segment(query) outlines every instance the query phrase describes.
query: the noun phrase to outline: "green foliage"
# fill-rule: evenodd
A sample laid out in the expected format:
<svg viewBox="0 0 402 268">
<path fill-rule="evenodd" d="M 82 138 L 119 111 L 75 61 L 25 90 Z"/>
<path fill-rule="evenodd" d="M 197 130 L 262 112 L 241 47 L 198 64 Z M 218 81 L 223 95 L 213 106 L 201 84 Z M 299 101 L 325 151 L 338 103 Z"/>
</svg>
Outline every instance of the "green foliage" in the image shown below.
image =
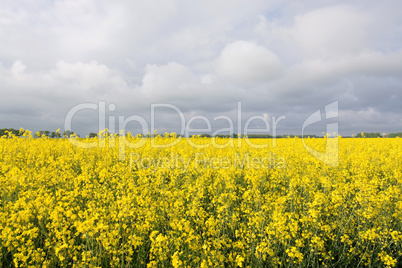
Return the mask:
<svg viewBox="0 0 402 268">
<path fill-rule="evenodd" d="M 89 138 L 94 138 L 98 136 L 96 133 L 91 132 L 89 135 Z"/>
<path fill-rule="evenodd" d="M 41 136 L 51 137 L 51 135 L 50 131 L 46 130 L 42 130 L 35 134 L 35 137 L 43 137 Z M 39 136 L 38 134 L 39 132 Z"/>
<path fill-rule="evenodd" d="M 61 138 L 61 134 L 58 132 L 51 132 L 50 137 L 51 138 Z"/>
<path fill-rule="evenodd" d="M 388 135 L 387 136 L 387 137 L 392 138 L 398 137 L 402 137 L 402 132 L 397 132 L 399 133 L 391 133 Z"/>
<path fill-rule="evenodd" d="M 11 128 L 3 128 L 5 129 L 0 129 L 0 137 L 3 136 L 8 136 L 9 134 L 9 133 L 16 136 L 20 136 L 23 134 L 19 132 L 21 131 Z"/>
<path fill-rule="evenodd" d="M 62 136 L 65 137 L 69 138 L 71 136 L 74 134 L 75 134 L 75 133 L 69 130 L 65 130 L 67 131 L 64 131 Z"/>
<path fill-rule="evenodd" d="M 374 138 L 381 137 L 381 134 L 379 133 L 370 133 L 362 132 L 364 133 L 359 133 L 355 136 L 358 138 Z"/>
</svg>

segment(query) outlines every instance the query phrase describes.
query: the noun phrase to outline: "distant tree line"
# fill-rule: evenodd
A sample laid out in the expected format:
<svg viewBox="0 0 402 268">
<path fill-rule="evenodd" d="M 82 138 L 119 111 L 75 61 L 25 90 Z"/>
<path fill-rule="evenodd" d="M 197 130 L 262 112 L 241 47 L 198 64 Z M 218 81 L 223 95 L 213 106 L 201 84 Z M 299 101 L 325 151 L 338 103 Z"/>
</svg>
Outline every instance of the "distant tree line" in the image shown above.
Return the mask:
<svg viewBox="0 0 402 268">
<path fill-rule="evenodd" d="M 45 136 L 51 138 L 56 138 L 69 137 L 75 134 L 74 132 L 67 130 L 62 133 L 62 134 L 59 132 L 51 132 L 47 130 L 41 130 L 43 131 L 39 131 L 33 135 L 36 137 L 36 138 Z M 4 136 L 8 136 L 11 134 L 18 137 L 22 136 L 24 133 L 24 131 L 17 130 L 13 128 L 3 128 L 5 129 L 0 129 L 0 137 Z"/>
<path fill-rule="evenodd" d="M 359 133 L 355 136 L 358 138 L 374 138 L 381 137 L 381 134 L 379 133 L 370 133 L 362 132 L 364 133 Z"/>
<path fill-rule="evenodd" d="M 390 138 L 401 137 L 402 139 L 402 132 L 399 132 L 395 133 L 391 133 L 385 136 Z"/>
<path fill-rule="evenodd" d="M 62 134 L 59 132 L 51 132 L 46 130 L 44 131 L 40 131 L 36 133 L 34 135 L 36 138 L 45 136 L 51 138 L 60 138 L 64 137 L 66 138 L 70 137 L 75 134 L 75 133 L 69 130 L 64 131 Z"/>
<path fill-rule="evenodd" d="M 217 135 L 214 137 L 225 138 L 243 138 L 245 137 L 255 139 L 263 139 L 282 138 L 286 138 L 291 137 L 289 138 L 300 137 L 298 138 L 307 137 L 312 137 L 310 138 L 317 137 L 317 138 L 320 136 L 314 135 L 303 135 L 305 136 L 299 135 L 275 135 L 275 136 L 268 134 L 248 134 L 246 135 L 242 134 L 238 134 L 234 133 L 231 135 Z M 207 134 L 202 134 L 201 137 L 212 137 L 211 135 Z"/>
<path fill-rule="evenodd" d="M 11 128 L 3 128 L 5 129 L 0 129 L 0 137 L 3 136 L 8 136 L 8 133 L 10 133 L 15 136 L 20 136 L 23 134 L 19 132 L 21 131 Z"/>
<path fill-rule="evenodd" d="M 222 134 L 213 136 L 209 134 L 205 133 L 198 136 L 208 138 L 214 137 L 223 138 L 243 138 L 245 137 L 255 139 L 285 138 L 291 137 L 290 138 L 298 137 L 300 138 L 305 137 L 316 138 L 322 138 L 322 136 L 314 135 L 303 135 L 305 136 L 297 135 L 277 135 L 273 136 L 269 134 L 250 134 L 246 135 L 242 134 L 236 134 L 236 133 L 225 135 Z M 69 130 L 64 131 L 63 133 L 57 132 L 51 132 L 47 130 L 42 130 L 34 134 L 34 137 L 38 138 L 39 137 L 59 138 L 75 136 L 80 136 L 75 133 Z M 382 137 L 389 138 L 402 137 L 402 132 L 392 133 L 385 135 L 386 134 L 374 133 L 362 132 L 352 136 L 358 138 L 375 138 Z M 0 137 L 7 136 L 11 134 L 18 137 L 23 135 L 22 131 L 11 128 L 4 128 L 0 130 Z M 148 138 L 153 137 L 162 137 L 165 135 L 157 134 L 149 134 L 140 136 Z M 92 138 L 98 137 L 98 134 L 91 132 L 87 137 Z M 104 132 L 101 136 L 110 136 L 114 134 L 108 132 Z M 177 134 L 176 136 L 179 137 L 183 135 Z"/>
<path fill-rule="evenodd" d="M 375 138 L 382 137 L 389 138 L 402 137 L 402 132 L 401 132 L 386 134 L 384 132 L 382 136 L 380 133 L 373 133 L 361 132 L 363 133 L 359 133 L 354 137 L 361 138 Z"/>
</svg>

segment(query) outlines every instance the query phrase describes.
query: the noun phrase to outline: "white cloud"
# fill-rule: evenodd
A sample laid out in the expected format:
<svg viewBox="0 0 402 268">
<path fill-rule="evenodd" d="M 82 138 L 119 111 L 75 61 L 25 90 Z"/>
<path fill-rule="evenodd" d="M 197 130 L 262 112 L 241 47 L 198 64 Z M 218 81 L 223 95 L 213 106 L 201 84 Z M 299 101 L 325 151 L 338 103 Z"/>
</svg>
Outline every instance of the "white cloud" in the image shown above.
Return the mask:
<svg viewBox="0 0 402 268">
<path fill-rule="evenodd" d="M 241 1 L 206 1 L 190 4 L 174 0 L 163 1 L 128 1 L 62 0 L 56 1 L 42 0 L 38 1 L 5 1 L 0 10 L 0 103 L 0 124 L 10 128 L 9 122 L 20 122 L 23 127 L 35 126 L 31 117 L 35 117 L 43 130 L 51 122 L 62 122 L 69 108 L 81 102 L 104 100 L 115 103 L 118 111 L 125 115 L 148 112 L 150 103 L 161 102 L 175 103 L 191 114 L 228 111 L 236 106 L 237 101 L 243 101 L 244 112 L 252 114 L 286 114 L 300 118 L 332 100 L 340 99 L 340 106 L 362 119 L 362 124 L 369 125 L 370 119 L 357 111 L 387 112 L 397 117 L 400 113 L 402 70 L 402 20 L 399 12 L 401 5 L 398 1 L 381 2 L 369 0 L 362 4 L 356 1 L 331 1 L 320 2 L 268 1 L 258 0 L 252 3 Z M 394 125 L 401 121 L 390 121 Z M 89 129 L 81 123 L 80 127 Z"/>
<path fill-rule="evenodd" d="M 61 61 L 56 64 L 56 68 L 50 71 L 50 74 L 54 79 L 58 79 L 65 82 L 78 87 L 83 90 L 106 88 L 110 90 L 117 90 L 120 88 L 128 86 L 124 79 L 117 74 L 117 72 L 112 70 L 105 65 L 100 64 L 94 61 L 87 63 L 82 62 L 70 63 L 63 61 Z"/>
<path fill-rule="evenodd" d="M 343 5 L 338 6 L 332 6 L 316 9 L 301 15 L 296 16 L 294 28 L 292 33 L 295 40 L 300 47 L 303 54 L 308 57 L 331 57 L 359 52 L 364 48 L 366 39 L 369 34 L 371 20 L 370 16 L 364 13 L 360 12 L 349 6 Z"/>
<path fill-rule="evenodd" d="M 281 62 L 277 55 L 272 52 L 268 49 L 251 42 L 243 41 L 235 41 L 235 42 L 228 44 L 222 51 L 217 61 L 216 71 L 221 76 L 229 81 L 237 83 L 246 83 L 244 84 L 252 83 L 265 82 L 279 77 L 283 72 L 283 67 Z"/>
<path fill-rule="evenodd" d="M 196 89 L 197 77 L 185 66 L 175 62 L 171 62 L 165 65 L 159 65 L 151 64 L 147 65 L 145 75 L 143 76 L 141 90 L 144 95 L 154 99 L 171 99 L 193 96 L 198 93 L 193 91 Z"/>
<path fill-rule="evenodd" d="M 294 81 L 300 83 L 326 83 L 336 81 L 346 76 L 354 76 L 358 75 L 373 76 L 382 76 L 397 75 L 402 73 L 402 50 L 391 53 L 383 53 L 375 51 L 367 51 L 352 56 L 327 59 L 312 59 L 305 60 L 289 69 L 288 74 L 289 76 L 288 81 Z"/>
<path fill-rule="evenodd" d="M 18 75 L 22 74 L 25 70 L 26 69 L 26 65 L 23 64 L 22 61 L 18 60 L 14 62 L 11 69 L 11 73 L 14 75 Z"/>
</svg>

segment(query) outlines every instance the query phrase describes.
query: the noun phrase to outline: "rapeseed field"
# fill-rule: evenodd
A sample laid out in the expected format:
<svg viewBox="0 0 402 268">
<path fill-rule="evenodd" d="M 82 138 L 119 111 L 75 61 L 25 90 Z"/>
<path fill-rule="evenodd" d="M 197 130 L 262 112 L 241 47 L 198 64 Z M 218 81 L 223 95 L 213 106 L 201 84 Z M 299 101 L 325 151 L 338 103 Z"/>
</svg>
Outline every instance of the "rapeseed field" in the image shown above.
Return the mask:
<svg viewBox="0 0 402 268">
<path fill-rule="evenodd" d="M 154 138 L 132 137 L 125 139 L 125 143 L 138 145 L 125 148 L 122 156 L 122 137 L 113 136 L 90 139 L 65 139 L 33 138 L 28 131 L 22 138 L 10 136 L 0 138 L 0 266 L 5 267 L 281 267 L 344 267 L 371 266 L 394 267 L 402 264 L 402 140 L 398 138 L 338 138 L 338 165 L 328 165 L 309 153 L 300 138 L 269 139 L 183 138 L 168 135 Z M 324 153 L 329 137 L 303 140 L 311 148 Z M 75 146 L 71 140 L 98 146 Z"/>
</svg>

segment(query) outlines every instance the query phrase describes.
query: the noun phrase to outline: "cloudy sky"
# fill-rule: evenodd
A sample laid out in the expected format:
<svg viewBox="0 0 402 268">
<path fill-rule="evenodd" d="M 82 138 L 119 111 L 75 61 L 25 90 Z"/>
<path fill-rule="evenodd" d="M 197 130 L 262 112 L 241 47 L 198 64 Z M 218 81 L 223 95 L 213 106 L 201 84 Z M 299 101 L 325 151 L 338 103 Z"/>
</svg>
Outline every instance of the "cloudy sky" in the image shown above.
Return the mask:
<svg viewBox="0 0 402 268">
<path fill-rule="evenodd" d="M 240 111 L 242 129 L 249 118 L 257 116 L 248 126 L 262 129 L 266 118 L 272 133 L 274 121 L 282 116 L 276 127 L 277 134 L 300 134 L 305 120 L 317 110 L 321 110 L 323 120 L 306 127 L 305 132 L 318 135 L 326 131 L 326 123 L 338 123 L 340 135 L 350 135 L 361 131 L 386 133 L 402 131 L 402 22 L 400 1 L 243 1 L 237 0 L 207 1 L 136 1 L 52 0 L 22 1 L 0 0 L 0 128 L 24 128 L 34 131 L 64 129 L 65 120 L 70 110 L 81 104 L 94 104 L 96 109 L 79 110 L 72 118 L 72 130 L 82 135 L 98 131 L 101 106 L 106 105 L 106 127 L 113 128 L 112 121 L 119 129 L 119 117 L 140 116 L 151 126 L 151 105 L 169 104 L 177 108 L 159 107 L 154 110 L 155 127 L 160 132 L 178 132 L 182 124 L 177 110 L 183 112 L 186 124 L 195 116 L 205 116 L 211 123 L 212 131 L 231 126 L 225 116 L 232 119 L 236 133 Z M 339 108 L 338 117 L 325 120 L 325 106 L 338 100 Z M 125 126 L 127 131 L 141 132 L 140 123 L 133 121 Z M 190 128 L 205 128 L 207 123 L 195 118 Z"/>
</svg>

